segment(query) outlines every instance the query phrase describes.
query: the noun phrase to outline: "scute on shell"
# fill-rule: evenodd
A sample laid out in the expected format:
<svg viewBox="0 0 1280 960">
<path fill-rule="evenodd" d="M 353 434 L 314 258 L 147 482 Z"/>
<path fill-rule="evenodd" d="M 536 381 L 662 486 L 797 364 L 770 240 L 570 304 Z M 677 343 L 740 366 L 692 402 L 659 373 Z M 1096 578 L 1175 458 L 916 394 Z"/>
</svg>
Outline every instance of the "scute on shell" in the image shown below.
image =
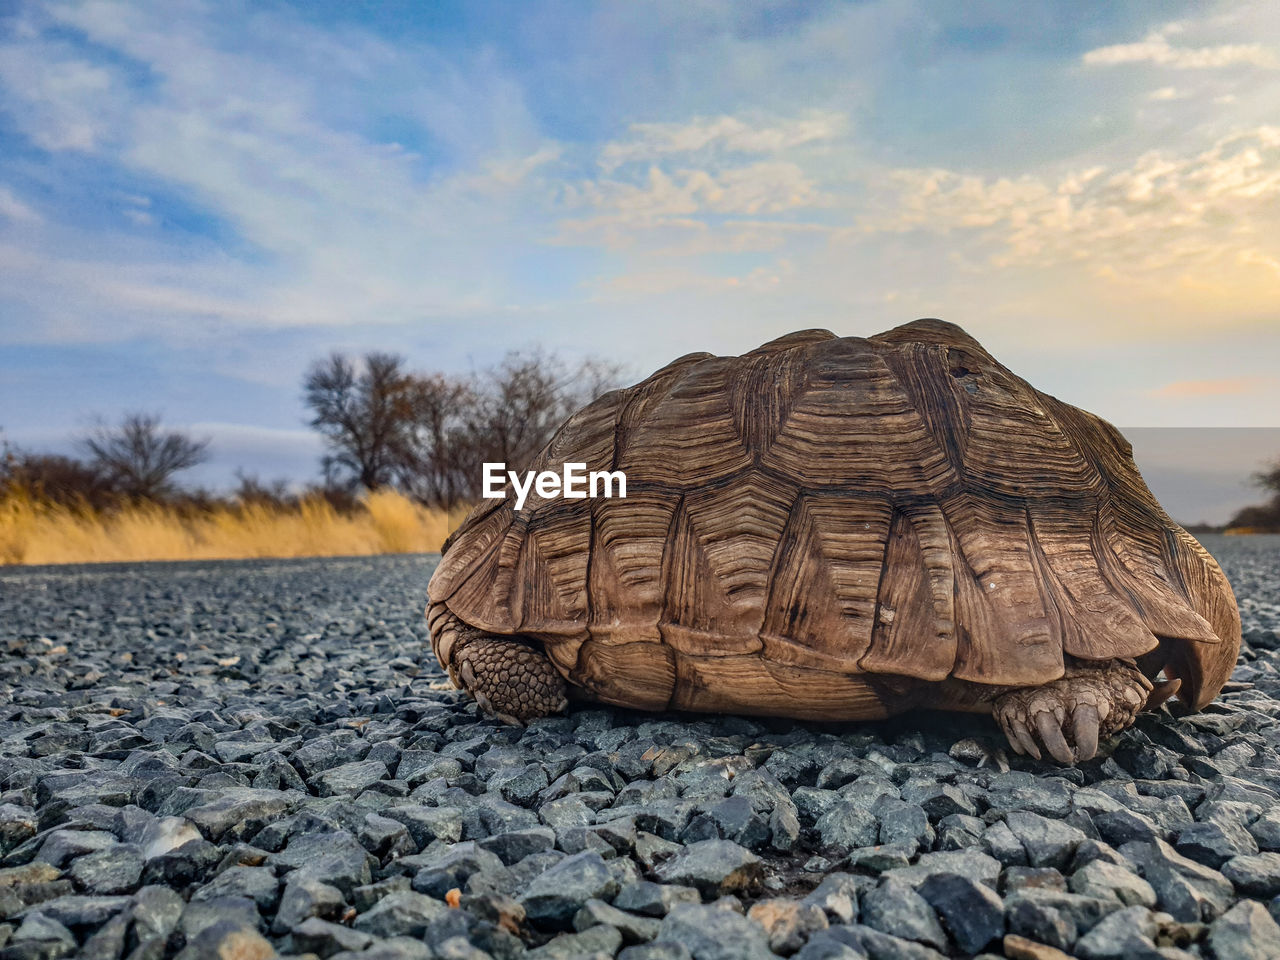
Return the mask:
<svg viewBox="0 0 1280 960">
<path fill-rule="evenodd" d="M 530 468 L 558 470 L 566 460 L 627 473 L 627 499 L 531 499 L 516 513 L 512 500 L 482 503 L 455 534 L 429 586 L 430 598 L 470 625 L 493 633 L 535 636 L 564 675 L 601 700 L 649 708 L 732 709 L 829 719 L 883 716 L 910 705 L 902 679 L 1016 686 L 1044 684 L 1063 675 L 1064 654 L 1083 659 L 1132 658 L 1184 681 L 1180 697 L 1197 708 L 1216 695 L 1233 667 L 1241 633 L 1234 598 L 1218 566 L 1199 544 L 1169 519 L 1144 484 L 1122 436 L 1105 421 L 1031 388 L 955 325 L 926 319 L 863 340 L 808 330 L 785 336 L 738 358 L 689 354 L 631 388 L 607 394 L 570 418 Z"/>
</svg>

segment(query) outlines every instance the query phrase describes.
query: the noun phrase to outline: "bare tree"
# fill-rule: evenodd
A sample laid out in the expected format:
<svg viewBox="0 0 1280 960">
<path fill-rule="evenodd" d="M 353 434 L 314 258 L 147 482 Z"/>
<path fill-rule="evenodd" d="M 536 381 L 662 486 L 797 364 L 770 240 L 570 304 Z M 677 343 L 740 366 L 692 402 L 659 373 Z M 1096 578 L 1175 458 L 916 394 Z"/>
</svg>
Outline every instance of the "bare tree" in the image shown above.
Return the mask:
<svg viewBox="0 0 1280 960">
<path fill-rule="evenodd" d="M 314 415 L 309 423 L 323 434 L 328 450 L 322 462 L 326 488 L 335 488 L 343 480 L 371 490 L 391 483 L 423 503 L 447 507 L 479 497 L 484 461 L 505 462 L 514 470 L 529 462 L 545 445 L 566 417 L 621 379 L 620 367 L 592 358 L 570 366 L 551 353 L 511 353 L 494 368 L 465 379 L 439 374 L 408 375 L 399 356 L 367 353 L 360 369 L 349 358 L 336 353 L 312 366 L 304 379 L 305 400 Z"/>
<path fill-rule="evenodd" d="M 512 352 L 497 366 L 489 371 L 477 392 L 478 400 L 469 412 L 467 430 L 470 440 L 471 471 L 477 486 L 482 462 L 505 462 L 510 469 L 521 468 L 534 458 L 568 416 L 616 384 L 623 374 L 620 366 L 595 358 L 588 358 L 574 365 L 567 364 L 554 354 L 535 351 L 530 353 Z"/>
<path fill-rule="evenodd" d="M 456 504 L 472 497 L 476 480 L 468 475 L 469 459 L 467 455 L 469 444 L 466 422 L 466 412 L 474 408 L 478 399 L 474 385 L 468 381 L 434 374 L 414 377 L 410 389 L 409 405 L 411 420 L 398 452 L 396 473 L 398 483 L 408 494 L 421 502 L 450 508 Z"/>
<path fill-rule="evenodd" d="M 405 447 L 407 426 L 410 419 L 410 379 L 403 370 L 403 358 L 391 354 L 372 352 L 365 354 L 361 370 L 348 358 L 338 352 L 314 364 L 304 378 L 304 400 L 314 415 L 309 424 L 322 433 L 329 451 L 324 461 L 327 485 L 343 473 L 366 490 L 374 490 L 391 482 L 395 475 L 398 452 Z"/>
<path fill-rule="evenodd" d="M 292 509 L 298 506 L 298 497 L 290 492 L 288 481 L 282 478 L 271 481 L 263 481 L 256 475 L 237 468 L 235 475 L 237 482 L 237 488 L 233 494 L 235 501 L 242 506 L 257 506 L 278 509 Z"/>
<path fill-rule="evenodd" d="M 100 423 L 91 433 L 77 441 L 77 445 L 88 455 L 91 466 L 101 473 L 125 496 L 146 499 L 159 499 L 173 494 L 175 490 L 172 481 L 173 475 L 207 460 L 208 438 L 198 440 L 180 431 L 162 429 L 159 414 L 131 413 L 125 415 L 116 427 Z"/>
<path fill-rule="evenodd" d="M 1280 461 L 1276 461 L 1264 470 L 1254 474 L 1251 481 L 1254 485 L 1271 494 L 1270 498 L 1265 504 L 1247 507 L 1237 512 L 1228 522 L 1228 527 L 1248 528 L 1266 532 L 1280 532 Z"/>
<path fill-rule="evenodd" d="M 1266 469 L 1255 473 L 1252 478 L 1253 485 L 1271 493 L 1274 497 L 1280 497 L 1280 460 L 1277 460 Z"/>
</svg>

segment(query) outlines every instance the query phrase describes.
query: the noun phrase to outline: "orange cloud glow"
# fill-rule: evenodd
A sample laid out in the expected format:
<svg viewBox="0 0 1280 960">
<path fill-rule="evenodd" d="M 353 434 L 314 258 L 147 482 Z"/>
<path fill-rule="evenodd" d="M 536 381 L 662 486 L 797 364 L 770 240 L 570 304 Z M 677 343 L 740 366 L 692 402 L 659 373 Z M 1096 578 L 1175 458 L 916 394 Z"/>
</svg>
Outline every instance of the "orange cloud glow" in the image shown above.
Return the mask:
<svg viewBox="0 0 1280 960">
<path fill-rule="evenodd" d="M 1254 392 L 1265 382 L 1265 378 L 1253 377 L 1202 380 L 1186 380 L 1172 382 L 1150 392 L 1152 396 L 1164 398 L 1177 398 L 1234 395 Z"/>
</svg>

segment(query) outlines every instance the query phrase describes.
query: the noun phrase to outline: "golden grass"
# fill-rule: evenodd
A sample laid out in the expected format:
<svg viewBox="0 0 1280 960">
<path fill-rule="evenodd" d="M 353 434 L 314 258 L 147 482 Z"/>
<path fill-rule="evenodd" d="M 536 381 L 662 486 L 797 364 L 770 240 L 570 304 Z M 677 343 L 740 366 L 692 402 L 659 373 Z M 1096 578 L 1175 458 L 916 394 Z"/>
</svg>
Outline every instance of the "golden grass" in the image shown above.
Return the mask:
<svg viewBox="0 0 1280 960">
<path fill-rule="evenodd" d="M 466 506 L 449 512 L 426 508 L 393 491 L 379 491 L 366 496 L 359 511 L 346 516 L 321 499 L 308 499 L 292 510 L 248 504 L 192 514 L 161 505 L 145 504 L 104 512 L 45 503 L 17 493 L 0 500 L 0 564 L 44 564 L 356 555 L 436 551 L 468 512 Z"/>
</svg>

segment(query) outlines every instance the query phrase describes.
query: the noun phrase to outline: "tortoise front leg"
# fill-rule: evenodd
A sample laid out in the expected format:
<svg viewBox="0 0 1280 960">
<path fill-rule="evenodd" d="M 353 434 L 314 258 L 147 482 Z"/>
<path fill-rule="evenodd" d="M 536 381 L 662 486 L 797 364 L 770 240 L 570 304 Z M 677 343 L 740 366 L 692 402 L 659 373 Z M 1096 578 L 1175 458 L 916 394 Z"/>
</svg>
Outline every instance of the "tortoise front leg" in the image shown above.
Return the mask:
<svg viewBox="0 0 1280 960">
<path fill-rule="evenodd" d="M 523 724 L 533 719 L 562 712 L 567 707 L 566 682 L 542 650 L 513 638 L 477 632 L 458 643 L 453 650 L 453 664 L 458 684 L 474 698 L 482 710 L 508 723 Z"/>
<path fill-rule="evenodd" d="M 1015 689 L 1000 695 L 993 700 L 993 715 L 1004 731 L 1013 750 L 1040 758 L 1041 745 L 1060 762 L 1069 764 L 1090 759 L 1097 753 L 1098 740 L 1131 726 L 1138 712 L 1150 701 L 1156 701 L 1151 682 L 1128 659 L 1101 662 L 1069 662 L 1063 678 L 1041 686 Z M 1177 690 L 1163 687 L 1158 693 L 1161 700 Z"/>
</svg>

